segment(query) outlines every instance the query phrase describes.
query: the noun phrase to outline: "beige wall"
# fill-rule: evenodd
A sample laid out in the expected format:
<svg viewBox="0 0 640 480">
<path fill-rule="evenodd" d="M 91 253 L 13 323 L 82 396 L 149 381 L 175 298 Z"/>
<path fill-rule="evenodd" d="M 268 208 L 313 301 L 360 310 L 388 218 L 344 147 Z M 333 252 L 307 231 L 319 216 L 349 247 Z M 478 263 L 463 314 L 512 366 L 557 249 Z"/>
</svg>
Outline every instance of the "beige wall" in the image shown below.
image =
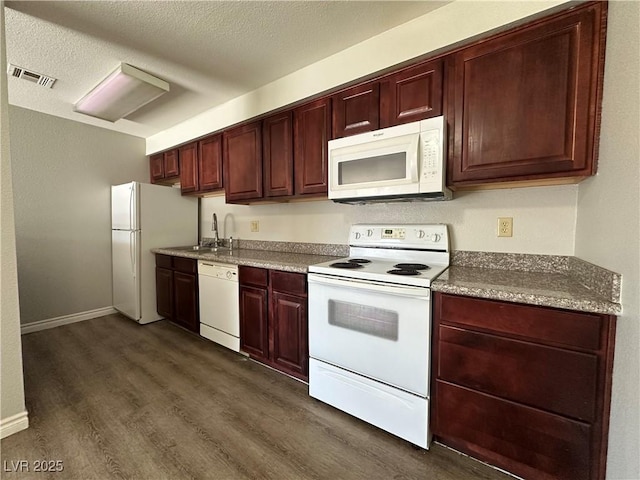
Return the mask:
<svg viewBox="0 0 640 480">
<path fill-rule="evenodd" d="M 346 243 L 349 226 L 353 223 L 447 223 L 450 227 L 452 249 L 460 250 L 542 253 L 547 254 L 572 255 L 575 229 L 575 209 L 578 186 L 562 186 L 456 193 L 453 202 L 427 202 L 368 205 L 341 205 L 326 201 L 263 205 L 225 205 L 223 196 L 203 199 L 201 205 L 201 234 L 210 237 L 212 213 L 216 212 L 220 220 L 226 217 L 226 229 L 219 225 L 221 233 L 243 239 L 292 241 L 318 243 Z M 497 218 L 505 216 L 514 218 L 514 233 L 512 238 L 497 238 Z M 253 219 L 260 221 L 260 232 L 250 232 L 250 223 Z"/>
<path fill-rule="evenodd" d="M 623 313 L 618 317 L 617 326 L 607 478 L 616 479 L 640 479 L 640 230 L 640 34 L 640 3 L 633 1 L 626 2 L 614 1 L 609 4 L 608 28 L 599 168 L 597 176 L 589 179 L 579 185 L 575 250 L 576 256 L 623 274 L 622 295 Z"/>
<path fill-rule="evenodd" d="M 20 333 L 20 317 L 18 301 L 18 287 L 16 269 L 16 253 L 13 198 L 11 178 L 11 162 L 9 144 L 8 106 L 5 45 L 4 40 L 4 1 L 0 5 L 0 260 L 0 369 L 0 423 L 5 427 L 5 421 L 25 411 Z M 26 417 L 23 426 L 26 427 Z"/>
<path fill-rule="evenodd" d="M 21 318 L 23 324 L 112 306 L 111 268 L 110 185 L 134 181 L 148 181 L 148 163 L 144 153 L 145 143 L 143 139 L 12 106 L 9 111 L 11 122 L 11 151 L 12 155 Z"/>
</svg>

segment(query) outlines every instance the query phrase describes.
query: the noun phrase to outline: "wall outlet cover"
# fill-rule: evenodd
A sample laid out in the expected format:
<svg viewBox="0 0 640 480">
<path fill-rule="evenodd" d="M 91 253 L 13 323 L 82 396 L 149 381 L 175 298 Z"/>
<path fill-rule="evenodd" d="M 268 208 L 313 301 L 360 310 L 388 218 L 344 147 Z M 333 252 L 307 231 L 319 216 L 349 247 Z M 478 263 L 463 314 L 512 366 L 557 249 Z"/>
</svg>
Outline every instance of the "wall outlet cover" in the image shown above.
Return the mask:
<svg viewBox="0 0 640 480">
<path fill-rule="evenodd" d="M 513 237 L 513 217 L 498 217 L 498 232 L 497 237 Z"/>
</svg>

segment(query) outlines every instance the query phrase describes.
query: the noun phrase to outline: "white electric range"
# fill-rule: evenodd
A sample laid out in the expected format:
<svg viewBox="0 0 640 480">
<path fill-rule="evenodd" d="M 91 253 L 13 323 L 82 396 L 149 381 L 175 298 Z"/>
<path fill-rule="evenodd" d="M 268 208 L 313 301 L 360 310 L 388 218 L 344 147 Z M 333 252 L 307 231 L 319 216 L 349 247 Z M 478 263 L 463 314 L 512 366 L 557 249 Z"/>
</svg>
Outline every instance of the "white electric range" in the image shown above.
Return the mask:
<svg viewBox="0 0 640 480">
<path fill-rule="evenodd" d="M 350 257 L 309 267 L 309 394 L 314 397 L 424 448 L 428 448 L 431 438 L 428 415 L 429 404 L 431 316 L 431 281 L 449 267 L 449 241 L 447 225 L 359 225 L 350 227 Z"/>
</svg>

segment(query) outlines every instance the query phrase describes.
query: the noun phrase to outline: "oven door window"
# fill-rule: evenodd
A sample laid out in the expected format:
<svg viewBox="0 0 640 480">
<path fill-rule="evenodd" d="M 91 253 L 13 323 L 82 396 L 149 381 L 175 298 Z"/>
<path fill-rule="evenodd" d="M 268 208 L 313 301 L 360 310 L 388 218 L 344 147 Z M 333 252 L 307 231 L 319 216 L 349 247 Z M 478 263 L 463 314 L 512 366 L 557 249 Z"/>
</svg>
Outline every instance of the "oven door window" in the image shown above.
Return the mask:
<svg viewBox="0 0 640 480">
<path fill-rule="evenodd" d="M 309 274 L 309 353 L 311 357 L 422 396 L 428 395 L 428 382 L 431 322 L 429 290 L 425 288 L 372 284 L 368 282 L 331 278 L 327 280 L 319 276 Z"/>
<path fill-rule="evenodd" d="M 399 317 L 398 312 L 391 310 L 348 302 L 329 300 L 328 305 L 328 320 L 329 324 L 349 329 L 355 331 L 394 341 L 398 340 Z"/>
</svg>

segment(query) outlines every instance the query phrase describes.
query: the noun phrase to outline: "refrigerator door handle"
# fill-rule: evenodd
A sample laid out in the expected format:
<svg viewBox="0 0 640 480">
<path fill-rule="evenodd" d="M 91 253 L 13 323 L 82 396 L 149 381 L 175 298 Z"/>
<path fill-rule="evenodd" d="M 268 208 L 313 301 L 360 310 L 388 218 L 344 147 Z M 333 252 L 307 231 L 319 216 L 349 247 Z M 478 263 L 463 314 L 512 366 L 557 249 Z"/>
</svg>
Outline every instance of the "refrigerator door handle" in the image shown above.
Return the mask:
<svg viewBox="0 0 640 480">
<path fill-rule="evenodd" d="M 130 192 L 129 207 L 129 221 L 130 229 L 136 229 L 138 225 L 134 225 L 134 199 L 135 187 L 135 183 L 132 183 Z"/>
<path fill-rule="evenodd" d="M 135 276 L 135 262 L 136 240 L 136 232 L 131 230 L 130 235 L 130 258 L 132 274 Z"/>
</svg>

